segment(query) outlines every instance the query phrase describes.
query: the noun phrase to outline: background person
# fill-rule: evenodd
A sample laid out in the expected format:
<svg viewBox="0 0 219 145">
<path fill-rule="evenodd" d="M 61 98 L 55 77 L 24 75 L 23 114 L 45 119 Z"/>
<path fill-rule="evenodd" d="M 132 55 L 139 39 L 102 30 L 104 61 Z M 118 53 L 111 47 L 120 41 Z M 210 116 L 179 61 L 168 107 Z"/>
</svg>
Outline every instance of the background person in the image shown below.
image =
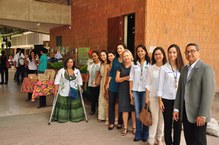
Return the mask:
<svg viewBox="0 0 219 145">
<path fill-rule="evenodd" d="M 41 53 L 41 55 L 38 62 L 38 74 L 44 74 L 47 68 L 47 65 L 48 61 L 46 53 L 47 53 L 47 49 L 45 48 L 41 48 L 40 55 Z M 39 107 L 37 108 L 45 107 L 46 105 L 46 96 L 40 96 L 39 101 Z M 38 60 L 38 57 L 37 58 Z"/>
<path fill-rule="evenodd" d="M 8 69 L 6 64 L 8 60 L 6 54 L 5 56 L 5 51 L 1 51 L 0 62 L 0 66 L 1 80 L 0 85 L 7 84 L 8 84 Z"/>
</svg>

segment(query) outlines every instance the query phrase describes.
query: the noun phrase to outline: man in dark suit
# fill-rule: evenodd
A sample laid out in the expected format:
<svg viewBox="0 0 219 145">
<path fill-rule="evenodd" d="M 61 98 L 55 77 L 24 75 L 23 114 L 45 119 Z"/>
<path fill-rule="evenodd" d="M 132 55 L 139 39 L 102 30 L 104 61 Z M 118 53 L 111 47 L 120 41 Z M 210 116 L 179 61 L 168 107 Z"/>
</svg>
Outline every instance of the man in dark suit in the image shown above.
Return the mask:
<svg viewBox="0 0 219 145">
<path fill-rule="evenodd" d="M 206 130 L 207 122 L 210 121 L 210 111 L 212 104 L 213 98 L 215 94 L 215 77 L 213 69 L 208 65 L 202 62 L 199 58 L 200 54 L 198 44 L 191 43 L 186 46 L 185 52 L 186 58 L 190 63 L 184 67 L 181 72 L 178 88 L 174 105 L 174 111 L 173 116 L 174 120 L 178 121 L 179 119 L 183 121 L 184 131 L 185 140 L 187 145 L 207 145 L 206 136 Z"/>
</svg>

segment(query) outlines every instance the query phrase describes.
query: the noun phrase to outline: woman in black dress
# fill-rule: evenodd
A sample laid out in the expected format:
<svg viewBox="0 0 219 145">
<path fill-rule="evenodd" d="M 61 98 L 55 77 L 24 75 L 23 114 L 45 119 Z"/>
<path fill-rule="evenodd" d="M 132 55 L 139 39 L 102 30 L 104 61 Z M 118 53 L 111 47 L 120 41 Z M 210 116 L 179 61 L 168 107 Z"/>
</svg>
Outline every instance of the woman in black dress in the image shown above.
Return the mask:
<svg viewBox="0 0 219 145">
<path fill-rule="evenodd" d="M 132 131 L 134 135 L 136 129 L 135 113 L 134 106 L 130 104 L 131 101 L 129 93 L 129 75 L 131 67 L 133 62 L 133 58 L 132 54 L 129 50 L 125 50 L 123 53 L 123 63 L 122 63 L 117 71 L 116 76 L 116 82 L 120 83 L 119 84 L 118 92 L 119 100 L 119 112 L 122 112 L 122 115 L 124 126 L 122 133 L 122 136 L 124 136 L 127 134 L 128 130 L 128 120 L 129 112 L 131 112 L 132 122 Z"/>
</svg>

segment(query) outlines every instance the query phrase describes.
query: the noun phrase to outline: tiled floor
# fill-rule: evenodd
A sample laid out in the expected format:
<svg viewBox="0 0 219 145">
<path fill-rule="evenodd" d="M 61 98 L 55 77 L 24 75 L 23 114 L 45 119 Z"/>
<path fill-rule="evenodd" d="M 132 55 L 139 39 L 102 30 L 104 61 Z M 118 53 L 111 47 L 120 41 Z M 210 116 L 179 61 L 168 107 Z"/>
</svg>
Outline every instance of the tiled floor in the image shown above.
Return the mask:
<svg viewBox="0 0 219 145">
<path fill-rule="evenodd" d="M 70 145 L 74 145 L 78 144 L 83 145 L 127 145 L 131 144 L 142 145 L 147 143 L 139 142 L 133 142 L 133 135 L 129 132 L 126 137 L 122 137 L 119 130 L 115 129 L 111 131 L 108 131 L 104 123 L 97 121 L 96 116 L 90 117 L 89 119 L 89 123 L 85 123 L 84 121 L 77 123 L 71 123 L 71 122 L 60 124 L 62 123 L 53 123 L 49 126 L 47 125 L 51 109 L 52 106 L 40 109 L 37 109 L 38 104 L 38 100 L 35 102 L 25 102 L 28 94 L 20 92 L 20 87 L 11 79 L 10 80 L 8 85 L 0 85 L 0 145 Z M 212 110 L 212 116 L 219 120 L 219 95 L 214 99 Z M 208 136 L 208 145 L 219 145 L 219 138 Z M 52 104 L 53 96 L 47 96 L 47 102 L 50 106 Z M 13 72 L 14 71 L 10 70 L 10 79 L 13 78 Z M 185 145 L 184 138 L 182 134 L 182 140 L 181 144 Z"/>
</svg>

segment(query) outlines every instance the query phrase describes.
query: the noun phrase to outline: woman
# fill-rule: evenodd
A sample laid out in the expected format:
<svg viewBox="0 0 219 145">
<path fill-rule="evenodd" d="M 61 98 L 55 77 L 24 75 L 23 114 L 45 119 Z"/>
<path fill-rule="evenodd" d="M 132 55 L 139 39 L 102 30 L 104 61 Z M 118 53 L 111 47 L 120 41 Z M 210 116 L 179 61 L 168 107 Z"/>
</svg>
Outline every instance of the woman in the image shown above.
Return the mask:
<svg viewBox="0 0 219 145">
<path fill-rule="evenodd" d="M 115 126 L 115 105 L 118 99 L 118 84 L 115 80 L 116 76 L 116 73 L 120 65 L 123 61 L 123 57 L 122 55 L 126 47 L 124 44 L 119 44 L 117 47 L 117 53 L 119 57 L 116 57 L 113 61 L 111 69 L 109 75 L 108 82 L 106 86 L 106 89 L 109 90 L 109 121 L 108 130 L 112 130 Z M 122 127 L 122 114 L 120 113 L 118 118 L 118 122 L 117 129 L 121 129 Z"/>
<path fill-rule="evenodd" d="M 133 58 L 132 54 L 129 50 L 125 50 L 123 53 L 123 64 L 120 65 L 119 68 L 116 73 L 116 82 L 119 83 L 119 88 L 118 86 L 119 92 L 118 90 L 119 104 L 119 112 L 123 113 L 122 114 L 123 121 L 124 127 L 122 132 L 122 136 L 125 136 L 128 132 L 128 122 L 129 112 L 131 112 L 132 124 L 132 133 L 135 134 L 136 128 L 135 113 L 134 106 L 130 104 L 131 100 L 129 93 L 129 77 L 130 71 L 132 64 Z"/>
<path fill-rule="evenodd" d="M 99 84 L 98 85 L 96 81 L 95 83 L 95 79 L 97 75 L 97 74 L 100 70 L 100 68 L 99 53 L 96 51 L 92 51 L 91 55 L 93 60 L 93 62 L 88 68 L 88 73 L 89 71 L 88 78 L 88 85 L 90 93 L 89 92 L 91 99 L 91 112 L 87 115 L 91 116 L 95 114 L 96 112 L 96 107 L 98 102 L 99 90 L 100 89 Z M 85 79 L 85 84 L 84 89 L 86 90 L 87 79 L 86 81 Z"/>
<path fill-rule="evenodd" d="M 166 57 L 164 49 L 160 47 L 156 47 L 153 52 L 152 55 L 152 66 L 149 67 L 146 80 L 146 103 L 150 105 L 150 107 L 152 115 L 152 126 L 149 127 L 149 137 L 148 139 L 149 145 L 154 145 L 156 142 L 158 145 L 162 145 L 163 132 L 164 126 L 163 118 L 161 110 L 159 108 L 157 93 L 158 88 L 159 78 L 160 67 L 166 63 Z"/>
<path fill-rule="evenodd" d="M 135 113 L 136 117 L 136 131 L 134 141 L 139 141 L 141 140 L 146 141 L 148 137 L 148 127 L 143 125 L 139 119 L 139 115 L 144 104 L 145 100 L 145 93 L 146 89 L 145 88 L 146 84 L 147 72 L 150 62 L 150 58 L 147 51 L 145 46 L 143 45 L 138 45 L 136 49 L 136 54 L 137 58 L 134 65 L 132 65 L 130 72 L 130 77 L 129 81 L 130 89 L 130 94 L 131 100 L 134 100 Z"/>
<path fill-rule="evenodd" d="M 104 97 L 104 93 L 105 91 L 104 86 L 105 78 L 107 77 L 104 77 L 105 73 L 105 68 L 108 63 L 107 55 L 107 51 L 103 50 L 102 50 L 100 54 L 100 59 L 101 61 L 99 74 L 101 78 L 100 83 L 100 90 L 98 104 L 98 120 L 101 121 L 105 120 L 106 118 L 106 108 L 105 110 L 106 105 L 106 101 Z"/>
<path fill-rule="evenodd" d="M 7 62 L 8 60 L 6 54 L 5 56 L 5 51 L 1 51 L 2 56 L 1 54 L 0 59 L 0 66 L 1 80 L 0 85 L 7 84 L 8 84 L 8 69 L 6 63 L 9 63 Z"/>
<path fill-rule="evenodd" d="M 179 46 L 175 45 L 177 44 L 173 44 L 169 46 L 168 51 L 168 56 L 169 60 L 165 65 L 161 67 L 160 71 L 159 80 L 159 84 L 158 88 L 157 95 L 159 98 L 159 104 L 160 108 L 163 113 L 164 121 L 164 137 L 166 145 L 178 145 L 180 144 L 181 130 L 181 122 L 177 122 L 172 120 L 173 112 L 173 107 L 176 94 L 176 90 L 177 90 L 180 73 L 181 69 L 184 65 L 182 57 Z M 172 140 L 172 123 L 174 131 Z"/>
<path fill-rule="evenodd" d="M 34 51 L 31 51 L 29 56 L 26 60 L 26 62 L 28 70 L 28 74 L 36 74 L 37 72 L 37 61 Z M 32 96 L 32 93 L 28 93 L 28 97 L 26 101 L 30 101 Z"/>
<path fill-rule="evenodd" d="M 54 96 L 58 96 L 53 116 L 52 121 L 63 122 L 71 121 L 72 122 L 77 122 L 83 120 L 85 116 L 83 110 L 81 102 L 80 97 L 75 98 L 77 99 L 72 99 L 67 95 L 69 95 L 70 87 L 75 89 L 76 90 L 81 89 L 82 81 L 81 75 L 79 70 L 76 68 L 74 59 L 72 57 L 68 57 L 64 62 L 64 68 L 60 69 L 57 74 L 55 80 L 54 85 L 55 83 L 55 91 Z M 79 94 L 76 95 L 79 96 Z"/>
<path fill-rule="evenodd" d="M 105 92 L 104 90 L 104 95 L 106 102 L 106 120 L 105 124 L 108 125 L 109 123 L 109 103 L 108 105 L 109 101 L 108 102 L 109 98 L 109 93 L 107 88 L 106 90 L 106 86 L 108 82 L 109 73 L 111 69 L 112 65 L 112 63 L 115 57 L 115 53 L 111 51 L 109 51 L 107 57 L 108 60 L 106 65 L 105 67 L 104 82 L 105 80 L 104 85 Z M 115 124 L 118 124 L 118 103 L 116 103 L 115 112 L 116 110 L 115 115 Z"/>
</svg>

